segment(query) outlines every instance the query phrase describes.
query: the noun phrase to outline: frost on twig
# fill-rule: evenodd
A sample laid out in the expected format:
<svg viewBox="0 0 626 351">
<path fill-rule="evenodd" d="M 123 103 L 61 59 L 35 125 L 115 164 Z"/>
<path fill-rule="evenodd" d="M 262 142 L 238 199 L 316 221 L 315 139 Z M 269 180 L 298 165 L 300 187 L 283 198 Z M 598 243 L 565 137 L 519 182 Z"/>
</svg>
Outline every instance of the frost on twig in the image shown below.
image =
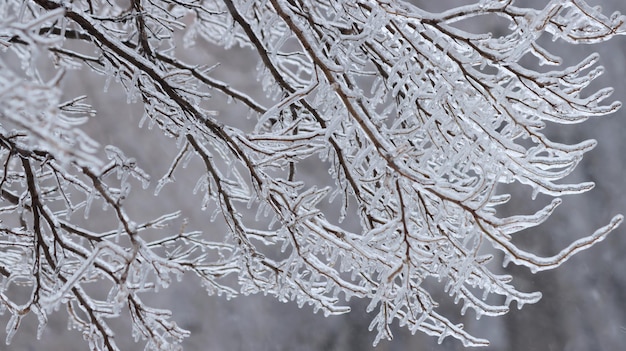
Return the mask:
<svg viewBox="0 0 626 351">
<path fill-rule="evenodd" d="M 442 338 L 453 336 L 467 346 L 487 345 L 487 341 L 473 336 L 440 312 L 431 280 L 439 281 L 464 314 L 470 308 L 477 317 L 507 314 L 512 301 L 518 306 L 539 301 L 540 293 L 517 291 L 510 276 L 497 274 L 488 263 L 499 258 L 538 271 L 558 267 L 572 255 L 599 242 L 623 221 L 620 215 L 589 236 L 577 240 L 552 257 L 539 257 L 516 246 L 511 239 L 518 232 L 542 224 L 562 201 L 557 197 L 591 190 L 593 183 L 566 184 L 559 181 L 570 174 L 596 141 L 568 145 L 552 141 L 542 132 L 547 123 L 570 124 L 614 112 L 621 104 L 605 102 L 612 89 L 582 93 L 602 72 L 595 54 L 568 68 L 537 40 L 543 33 L 572 44 L 601 42 L 623 32 L 624 17 L 617 14 L 608 17 L 579 0 L 554 0 L 541 9 L 519 8 L 513 1 L 485 0 L 439 13 L 430 13 L 401 1 L 343 0 L 131 0 L 128 7 L 116 7 L 105 1 L 11 0 L 1 4 L 0 45 L 26 63 L 18 73 L 0 56 L 0 134 L 2 216 L 16 218 L 20 225 L 2 227 L 0 238 L 1 307 L 11 313 L 8 342 L 26 313 L 33 312 L 44 326 L 49 312 L 65 305 L 73 327 L 81 329 L 93 350 L 117 350 L 107 319 L 117 317 L 122 306 L 130 311 L 135 338 L 147 340 L 147 349 L 162 350 L 176 346 L 188 333 L 169 320 L 170 312 L 145 306 L 139 295 L 169 285 L 174 278 L 191 271 L 199 276 L 210 294 L 264 293 L 310 305 L 328 315 L 348 312 L 341 300 L 360 297 L 369 301 L 368 311 L 377 311 L 369 328 L 376 330 L 375 342 L 392 337 L 389 326 L 394 320 L 410 329 Z M 145 109 L 141 125 L 159 128 L 179 150 L 155 188 L 156 195 L 193 161 L 205 170 L 192 191 L 202 195 L 201 208 L 213 211 L 210 220 L 222 220 L 228 229 L 223 242 L 207 242 L 199 232 L 182 232 L 156 238 L 145 233 L 166 229 L 178 212 L 143 224 L 135 223 L 123 207 L 134 181 L 148 187 L 149 175 L 115 146 L 104 147 L 107 160 L 97 158 L 100 147 L 79 128 L 94 112 L 81 97 L 61 103 L 59 85 L 64 71 L 84 66 L 124 87 L 129 102 L 140 102 Z M 270 102 L 266 104 L 212 76 L 215 66 L 198 66 L 176 57 L 175 46 L 182 33 L 185 45 L 192 47 L 199 37 L 227 49 L 237 45 L 248 49 L 259 58 L 259 79 Z M 530 187 L 534 198 L 541 193 L 555 199 L 536 213 L 499 217 L 495 210 L 511 198 L 498 185 L 516 182 Z M 468 33 L 456 25 L 460 20 L 494 14 L 508 20 L 509 31 L 501 35 Z M 245 107 L 257 120 L 248 131 L 231 122 L 240 116 L 210 109 L 214 94 Z M 114 212 L 111 230 L 94 232 L 73 219 L 76 212 L 87 218 L 95 203 Z M 327 168 L 334 182 L 326 187 L 310 184 L 298 165 L 305 160 Z M 359 231 L 333 221 L 320 204 L 328 199 L 340 202 L 340 216 L 358 215 Z M 35 59 L 49 54 L 59 69 L 52 80 L 42 81 Z M 28 285 L 31 298 L 24 304 L 16 304 L 3 292 L 16 283 Z M 106 300 L 94 299 L 82 286 L 93 281 L 106 281 L 112 286 Z M 553 68 L 543 73 L 519 62 L 528 55 Z M 92 48 L 83 52 L 67 44 L 76 40 Z M 254 222 L 243 214 L 248 208 L 257 212 Z M 221 278 L 236 275 L 237 284 Z"/>
</svg>

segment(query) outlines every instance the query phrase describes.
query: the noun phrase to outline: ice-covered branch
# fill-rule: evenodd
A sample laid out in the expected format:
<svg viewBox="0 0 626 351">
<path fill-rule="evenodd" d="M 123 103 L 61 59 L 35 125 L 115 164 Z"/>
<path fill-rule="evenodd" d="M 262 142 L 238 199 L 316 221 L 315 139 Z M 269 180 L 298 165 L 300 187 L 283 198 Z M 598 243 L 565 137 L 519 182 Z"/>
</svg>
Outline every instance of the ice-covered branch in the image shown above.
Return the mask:
<svg viewBox="0 0 626 351">
<path fill-rule="evenodd" d="M 332 314 L 349 312 L 341 299 L 360 298 L 370 300 L 369 310 L 379 309 L 369 328 L 376 330 L 375 342 L 392 337 L 389 325 L 394 322 L 439 338 L 453 336 L 469 347 L 487 344 L 438 310 L 438 292 L 452 295 L 461 315 L 472 309 L 477 317 L 505 315 L 513 301 L 519 306 L 539 301 L 540 293 L 518 291 L 510 276 L 500 274 L 489 264 L 499 257 L 535 271 L 556 268 L 573 255 L 601 241 L 623 221 L 620 215 L 588 237 L 576 239 L 553 257 L 539 257 L 516 246 L 511 240 L 516 233 L 542 224 L 563 200 L 557 197 L 591 190 L 593 182 L 562 183 L 596 144 L 593 140 L 570 145 L 554 142 L 543 132 L 547 124 L 567 125 L 615 112 L 621 103 L 606 103 L 613 90 L 586 91 L 603 72 L 595 53 L 568 68 L 537 39 L 544 33 L 571 44 L 599 42 L 624 33 L 624 18 L 617 13 L 608 17 L 579 0 L 552 0 L 543 9 L 522 8 L 513 1 L 486 0 L 434 14 L 400 1 L 356 0 L 133 0 L 124 8 L 103 0 L 9 0 L 0 6 L 9 19 L 0 21 L 0 45 L 24 64 L 18 70 L 0 53 L 0 217 L 14 217 L 18 224 L 0 231 L 0 303 L 11 315 L 9 341 L 24 314 L 35 313 L 44 327 L 48 313 L 65 304 L 72 325 L 83 331 L 93 350 L 118 350 L 106 320 L 119 316 L 122 308 L 129 310 L 135 338 L 145 338 L 148 350 L 175 348 L 188 333 L 169 320 L 171 312 L 149 307 L 141 300 L 144 293 L 167 287 L 186 272 L 195 273 L 210 294 L 266 293 Z M 151 177 L 117 146 L 100 147 L 81 128 L 96 113 L 81 96 L 61 102 L 63 72 L 82 67 L 106 77 L 105 91 L 120 86 L 129 101 L 144 107 L 140 126 L 159 127 L 177 150 L 153 192 L 157 197 L 192 162 L 203 170 L 191 192 L 202 195 L 199 207 L 213 212 L 208 220 L 224 223 L 223 238 L 207 240 L 202 232 L 169 229 L 181 211 L 138 224 L 125 205 L 135 182 L 147 188 Z M 179 40 L 192 51 L 198 37 L 228 50 L 237 44 L 258 60 L 259 84 L 266 97 L 214 76 L 221 66 L 195 64 L 180 57 Z M 511 198 L 499 185 L 516 182 L 554 199 L 537 212 L 500 217 L 495 210 Z M 468 33 L 459 22 L 494 14 L 509 22 L 509 30 L 501 35 Z M 16 304 L 4 292 L 18 280 L 27 282 L 28 303 Z M 313 161 L 331 180 L 322 185 L 312 181 L 304 167 Z M 84 286 L 95 281 L 110 290 L 106 299 L 95 299 Z M 89 223 L 94 214 L 106 216 L 107 226 L 95 228 Z M 48 53 L 56 66 L 44 68 L 37 63 Z M 216 111 L 220 97 L 238 108 Z M 348 216 L 357 216 L 358 231 L 342 223 Z M 253 122 L 245 125 L 239 106 Z M 335 200 L 329 211 L 321 203 Z M 533 56 L 536 64 L 521 59 Z"/>
</svg>

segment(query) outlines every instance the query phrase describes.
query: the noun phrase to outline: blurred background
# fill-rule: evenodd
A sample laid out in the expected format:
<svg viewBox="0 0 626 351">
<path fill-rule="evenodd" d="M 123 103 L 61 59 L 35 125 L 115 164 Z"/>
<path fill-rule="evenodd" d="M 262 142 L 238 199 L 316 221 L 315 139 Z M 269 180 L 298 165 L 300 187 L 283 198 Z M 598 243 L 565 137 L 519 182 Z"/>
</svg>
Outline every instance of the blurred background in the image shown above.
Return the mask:
<svg viewBox="0 0 626 351">
<path fill-rule="evenodd" d="M 514 284 L 524 291 L 542 291 L 543 297 L 539 303 L 515 309 L 503 317 L 475 320 L 472 312 L 459 319 L 472 334 L 490 339 L 491 345 L 483 350 L 556 351 L 604 351 L 623 350 L 626 343 L 626 225 L 622 225 L 603 242 L 577 255 L 556 270 L 532 274 L 527 269 L 510 266 L 504 270 L 514 276 Z M 144 298 L 151 306 L 172 309 L 173 319 L 192 333 L 183 344 L 186 351 L 215 350 L 408 350 L 423 351 L 463 350 L 461 343 L 449 337 L 439 346 L 435 338 L 420 334 L 413 335 L 394 324 L 394 341 L 381 341 L 376 348 L 371 347 L 375 335 L 367 329 L 373 316 L 364 312 L 368 301 L 350 301 L 352 313 L 326 318 L 306 306 L 300 310 L 295 303 L 282 304 L 270 296 L 241 296 L 231 301 L 207 294 L 195 278 L 190 276 L 156 295 Z M 587 154 L 575 173 L 564 181 L 595 181 L 597 187 L 587 193 L 567 198 L 548 222 L 519 236 L 516 240 L 521 247 L 540 254 L 554 254 L 573 241 L 606 224 L 617 213 L 626 213 L 626 110 L 622 109 L 615 114 L 574 126 L 550 126 L 547 133 L 553 140 L 571 143 L 591 138 L 599 140 L 598 146 Z M 176 152 L 174 142 L 161 135 L 160 131 L 137 127 L 142 115 L 141 105 L 126 104 L 126 98 L 119 86 L 113 85 L 104 93 L 104 79 L 86 70 L 70 73 L 64 83 L 68 98 L 86 93 L 99 114 L 86 127 L 88 133 L 103 145 L 112 144 L 120 148 L 156 180 L 164 174 Z M 192 168 L 176 174 L 177 182 L 166 187 L 158 198 L 152 196 L 156 181 L 145 192 L 138 186 L 134 187 L 130 211 L 139 221 L 179 209 L 189 220 L 188 228 L 201 230 L 209 236 L 222 237 L 225 228 L 208 220 L 210 213 L 199 210 L 201 197 L 192 195 L 192 187 L 198 179 L 200 168 Z M 179 52 L 191 60 L 209 65 L 221 62 L 214 75 L 237 87 L 263 99 L 255 68 L 256 57 L 251 51 L 235 48 L 228 52 L 199 40 L 193 52 Z M 594 87 L 612 86 L 616 89 L 612 99 L 626 101 L 626 37 L 618 37 L 602 45 L 572 46 L 553 43 L 553 52 L 563 57 L 566 64 L 576 62 L 593 52 L 599 52 L 606 74 L 598 79 Z M 53 314 L 41 341 L 35 340 L 37 319 L 27 317 L 10 346 L 0 344 L 0 350 L 22 351 L 45 350 L 88 350 L 78 331 L 68 331 L 65 311 Z M 531 201 L 528 189 L 519 188 L 503 212 L 524 213 L 538 206 Z M 119 336 L 118 345 L 124 350 L 142 350 L 144 345 L 133 343 L 129 335 L 128 320 L 122 317 L 112 323 Z M 494 16 L 464 24 L 470 30 L 496 32 L 506 30 L 506 23 Z M 234 124 L 247 123 L 245 111 L 217 100 L 213 108 Z M 474 1 L 437 0 L 411 1 L 427 10 L 438 11 Z M 595 0 L 588 2 L 601 5 L 606 15 L 616 11 L 626 12 L 626 3 L 622 0 Z M 450 298 L 438 297 L 444 315 L 453 315 L 457 308 Z M 543 7 L 547 1 L 518 0 L 517 6 Z M 326 168 L 309 165 L 311 176 L 327 177 Z M 5 326 L 9 317 L 0 315 L 0 325 Z"/>
</svg>

